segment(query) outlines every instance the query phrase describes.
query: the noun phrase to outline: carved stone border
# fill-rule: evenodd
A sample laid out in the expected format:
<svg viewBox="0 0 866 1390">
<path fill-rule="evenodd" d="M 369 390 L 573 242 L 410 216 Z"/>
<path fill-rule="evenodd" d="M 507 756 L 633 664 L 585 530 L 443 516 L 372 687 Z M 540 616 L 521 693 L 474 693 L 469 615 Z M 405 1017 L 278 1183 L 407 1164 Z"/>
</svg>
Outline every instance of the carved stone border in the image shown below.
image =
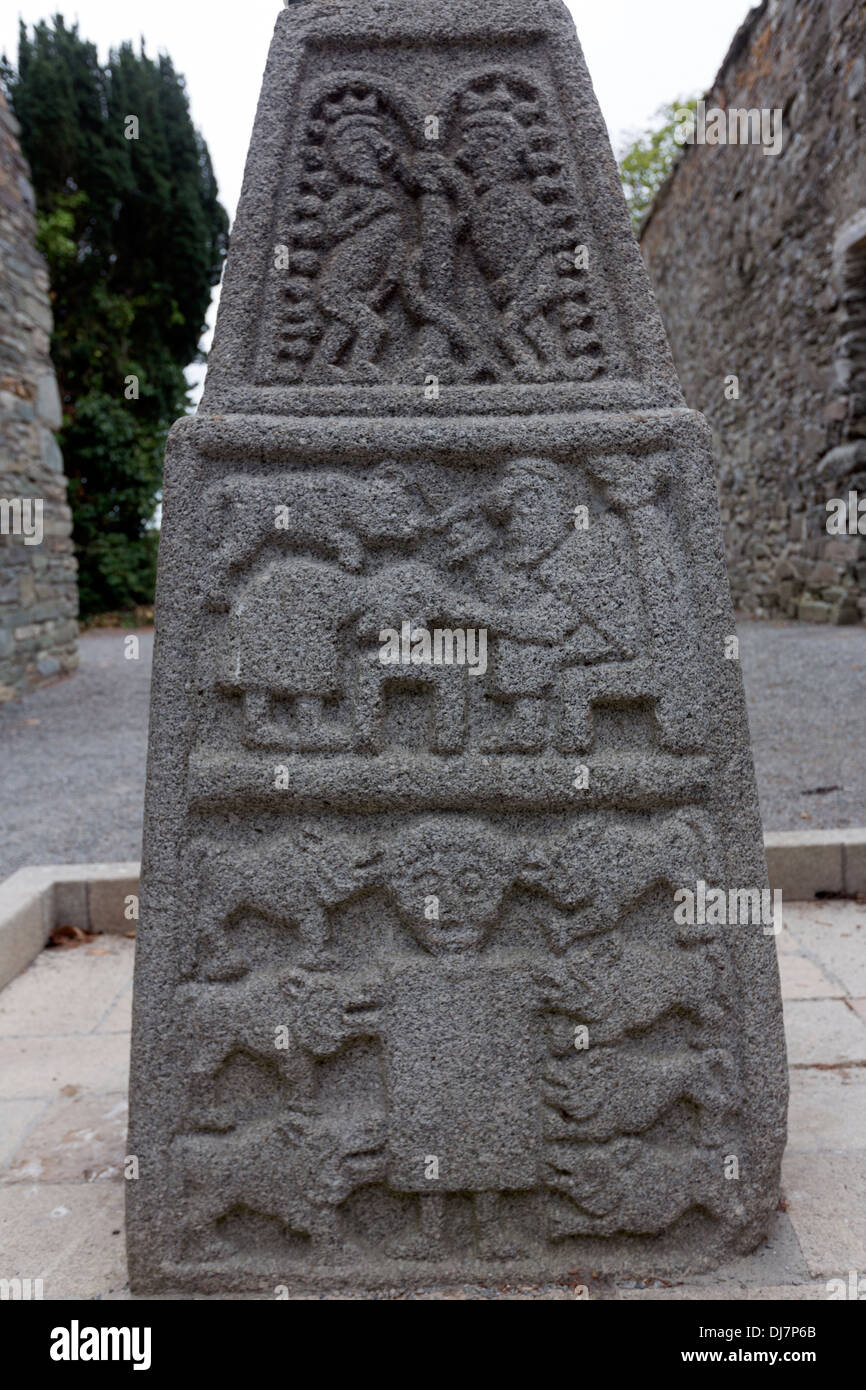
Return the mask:
<svg viewBox="0 0 866 1390">
<path fill-rule="evenodd" d="M 52 930 L 58 926 L 71 926 L 98 933 L 121 934 L 131 926 L 124 916 L 125 898 L 138 895 L 140 865 L 136 862 L 24 867 L 0 884 L 0 990 L 27 967 L 43 949 Z M 764 840 L 770 883 L 788 901 L 866 894 L 866 827 L 825 831 L 767 832 Z"/>
</svg>

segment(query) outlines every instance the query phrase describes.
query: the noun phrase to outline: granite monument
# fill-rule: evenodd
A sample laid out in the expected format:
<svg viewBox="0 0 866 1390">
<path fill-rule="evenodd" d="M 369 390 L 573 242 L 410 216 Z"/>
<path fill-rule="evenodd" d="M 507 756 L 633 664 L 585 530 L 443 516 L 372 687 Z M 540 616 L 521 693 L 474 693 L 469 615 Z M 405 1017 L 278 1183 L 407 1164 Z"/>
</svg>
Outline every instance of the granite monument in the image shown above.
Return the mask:
<svg viewBox="0 0 866 1390">
<path fill-rule="evenodd" d="M 280 13 L 266 72 L 201 408 L 173 429 L 167 457 L 133 1043 L 128 1240 L 134 1290 L 237 1291 L 556 1278 L 576 1269 L 659 1274 L 705 1268 L 759 1244 L 776 1204 L 785 1125 L 786 1071 L 773 926 L 758 904 L 767 875 L 706 423 L 686 408 L 620 190 L 615 163 L 569 15 L 559 0 L 306 0 Z"/>
</svg>

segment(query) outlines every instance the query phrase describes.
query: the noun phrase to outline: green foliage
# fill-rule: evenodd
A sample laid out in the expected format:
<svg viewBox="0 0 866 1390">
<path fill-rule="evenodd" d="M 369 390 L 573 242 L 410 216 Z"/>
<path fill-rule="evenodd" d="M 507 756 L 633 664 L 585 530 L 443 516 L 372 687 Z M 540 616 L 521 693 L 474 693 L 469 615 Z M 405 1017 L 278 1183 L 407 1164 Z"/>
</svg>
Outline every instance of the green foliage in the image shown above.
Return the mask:
<svg viewBox="0 0 866 1390">
<path fill-rule="evenodd" d="M 0 77 L 22 128 L 22 145 L 31 168 L 37 199 L 40 248 L 48 261 L 55 322 L 52 350 L 65 412 L 61 436 L 80 567 L 82 613 L 122 608 L 152 601 L 157 534 L 152 525 L 160 494 L 165 436 L 172 422 L 189 407 L 184 368 L 196 359 L 214 284 L 218 283 L 227 246 L 228 218 L 220 203 L 208 149 L 191 122 L 185 86 L 165 54 L 155 60 L 125 44 L 101 66 L 96 49 L 57 15 L 52 22 L 20 27 L 17 71 L 3 58 Z M 138 399 L 127 399 L 124 385 L 131 375 L 139 379 Z M 139 139 L 127 139 L 129 116 L 139 119 Z"/>
<path fill-rule="evenodd" d="M 626 147 L 620 158 L 619 165 L 621 178 L 636 235 L 643 219 L 654 198 L 669 174 L 682 147 L 676 138 L 677 129 L 684 121 L 683 112 L 695 113 L 697 106 L 697 97 L 681 100 L 660 108 L 656 114 L 655 124 L 643 132 Z"/>
</svg>

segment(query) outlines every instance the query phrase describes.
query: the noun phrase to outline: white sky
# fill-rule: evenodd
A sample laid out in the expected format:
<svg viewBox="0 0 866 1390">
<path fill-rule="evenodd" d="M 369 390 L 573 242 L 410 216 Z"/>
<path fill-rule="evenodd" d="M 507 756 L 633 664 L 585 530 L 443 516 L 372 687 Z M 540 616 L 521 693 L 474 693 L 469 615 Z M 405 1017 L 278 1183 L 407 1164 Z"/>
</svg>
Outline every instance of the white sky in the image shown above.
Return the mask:
<svg viewBox="0 0 866 1390">
<path fill-rule="evenodd" d="M 78 19 L 82 36 L 96 43 L 103 59 L 109 48 L 142 36 L 151 55 L 167 50 L 177 70 L 186 77 L 193 118 L 209 145 L 223 202 L 233 217 L 239 197 L 246 154 L 271 34 L 282 0 L 147 0 L 142 6 L 125 6 L 114 0 L 79 0 L 67 6 L 60 0 L 17 0 L 5 0 L 0 18 L 0 50 L 16 59 L 19 15 L 29 25 L 60 10 L 69 24 Z M 624 136 L 648 124 L 658 107 L 680 96 L 708 90 L 737 29 L 751 7 L 751 0 L 648 0 L 567 0 L 579 33 L 596 92 L 616 149 Z"/>
</svg>

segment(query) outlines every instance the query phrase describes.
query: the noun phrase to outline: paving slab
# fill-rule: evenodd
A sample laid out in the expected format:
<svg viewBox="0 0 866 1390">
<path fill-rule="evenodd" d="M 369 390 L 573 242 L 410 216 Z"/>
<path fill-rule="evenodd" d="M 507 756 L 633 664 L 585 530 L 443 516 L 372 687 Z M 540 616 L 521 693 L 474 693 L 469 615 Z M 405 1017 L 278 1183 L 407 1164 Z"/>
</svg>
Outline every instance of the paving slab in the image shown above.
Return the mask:
<svg viewBox="0 0 866 1390">
<path fill-rule="evenodd" d="M 128 1084 L 129 1056 L 129 1037 L 122 1034 L 85 1036 L 67 1035 L 54 1038 L 0 1038 L 0 1098 L 56 1098 L 61 1094 L 73 1095 L 84 1089 L 101 1094 L 107 1091 L 124 1091 Z"/>
<path fill-rule="evenodd" d="M 805 955 L 793 950 L 787 950 L 779 953 L 779 965 L 783 1000 L 802 999 L 815 999 L 833 997 L 844 997 L 845 992 L 842 986 L 831 981 L 817 965 Z"/>
<path fill-rule="evenodd" d="M 123 1230 L 123 1191 L 121 1183 L 14 1184 L 0 1189 L 0 1247 L 3 1251 L 5 1278 L 43 1278 L 45 1299 L 91 1299 L 125 1288 L 126 1282 Z"/>
<path fill-rule="evenodd" d="M 810 1274 L 790 1219 L 784 1211 L 776 1211 L 767 1240 L 754 1252 L 704 1275 L 692 1276 L 683 1280 L 684 1284 L 697 1287 L 730 1286 L 733 1298 L 740 1295 L 734 1291 L 746 1286 L 793 1284 L 808 1281 Z"/>
<path fill-rule="evenodd" d="M 99 1027 L 128 983 L 130 943 L 123 938 L 99 936 L 90 944 L 69 949 L 53 948 L 43 950 L 30 967 L 14 981 L 14 987 L 0 993 L 0 1037 L 30 1036 L 90 1033 Z M 62 989 L 57 987 L 62 978 Z"/>
<path fill-rule="evenodd" d="M 5 1171 L 0 1174 L 0 1186 L 23 1182 L 36 1183 L 122 1181 L 128 1111 L 127 1098 L 123 1091 L 103 1096 L 82 1093 L 53 1102 L 28 1132 Z"/>
<path fill-rule="evenodd" d="M 118 997 L 108 1011 L 96 1030 L 97 1034 L 118 1033 L 129 1034 L 131 1029 L 133 995 L 131 983 Z"/>
<path fill-rule="evenodd" d="M 832 1069 L 792 1069 L 789 1109 L 789 1153 L 814 1153 L 822 1151 L 853 1151 L 866 1154 L 866 1068 L 854 1066 Z"/>
<path fill-rule="evenodd" d="M 45 1110 L 48 1103 L 41 1099 L 2 1099 L 0 1103 L 0 1170 L 15 1155 L 32 1125 Z"/>
<path fill-rule="evenodd" d="M 801 946 L 788 928 L 784 923 L 782 929 L 776 936 L 777 951 L 781 960 L 782 955 L 790 953 L 801 954 Z"/>
<path fill-rule="evenodd" d="M 866 1271 L 866 1166 L 863 1153 L 805 1153 L 789 1151 L 783 1163 L 783 1185 L 788 1203 L 788 1212 L 812 1277 L 842 1277 L 852 1270 Z"/>
<path fill-rule="evenodd" d="M 866 996 L 866 904 L 843 901 L 820 903 L 817 912 L 808 904 L 787 904 L 785 910 L 785 921 L 792 935 L 829 976 L 837 981 L 849 996 L 858 997 Z"/>
<path fill-rule="evenodd" d="M 866 1026 L 863 1019 L 849 1007 L 844 999 L 786 1000 L 784 1010 L 789 1065 L 835 1065 L 866 1062 Z"/>
</svg>

